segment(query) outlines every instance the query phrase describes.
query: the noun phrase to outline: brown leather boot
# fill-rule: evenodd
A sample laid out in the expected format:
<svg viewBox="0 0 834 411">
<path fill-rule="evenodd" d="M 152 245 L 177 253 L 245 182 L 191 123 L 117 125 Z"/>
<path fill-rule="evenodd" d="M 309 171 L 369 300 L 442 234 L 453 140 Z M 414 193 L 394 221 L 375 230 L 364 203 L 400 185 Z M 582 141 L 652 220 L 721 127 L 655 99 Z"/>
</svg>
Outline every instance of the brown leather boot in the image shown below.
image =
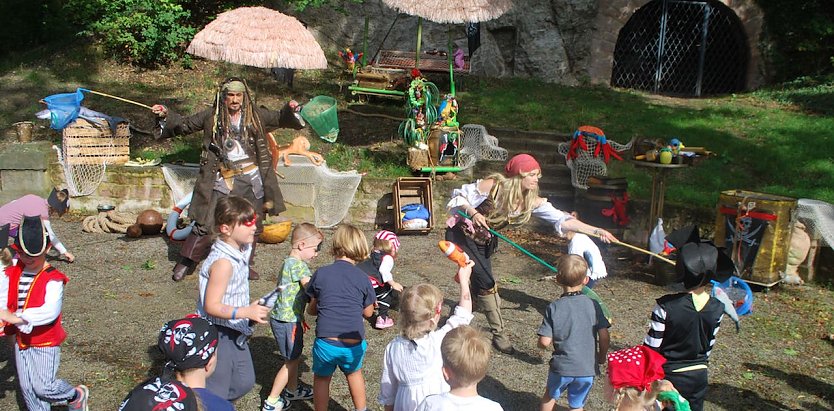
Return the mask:
<svg viewBox="0 0 834 411">
<path fill-rule="evenodd" d="M 249 273 L 248 280 L 258 280 L 260 277 L 259 273 L 252 268 L 254 264 L 255 251 L 256 245 L 258 241 L 258 236 L 256 235 L 254 240 L 252 244 L 252 247 L 249 259 Z"/>
<path fill-rule="evenodd" d="M 183 257 L 175 266 L 173 269 L 172 279 L 177 282 L 182 280 L 188 275 L 192 274 L 196 266 L 196 264 L 193 260 Z"/>
</svg>

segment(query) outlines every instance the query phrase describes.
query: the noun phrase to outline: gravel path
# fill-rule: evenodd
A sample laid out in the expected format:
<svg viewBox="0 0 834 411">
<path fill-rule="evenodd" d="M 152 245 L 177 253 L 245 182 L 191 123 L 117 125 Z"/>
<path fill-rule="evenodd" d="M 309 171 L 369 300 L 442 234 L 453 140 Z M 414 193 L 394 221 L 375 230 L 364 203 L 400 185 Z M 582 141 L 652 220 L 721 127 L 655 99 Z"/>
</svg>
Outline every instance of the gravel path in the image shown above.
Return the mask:
<svg viewBox="0 0 834 411">
<path fill-rule="evenodd" d="M 83 383 L 91 388 L 91 410 L 113 410 L 134 384 L 159 370 L 162 363 L 155 348 L 157 331 L 163 323 L 194 311 L 196 279 L 194 275 L 179 284 L 170 281 L 170 270 L 179 247 L 160 236 L 131 239 L 116 235 L 82 233 L 78 221 L 55 222 L 56 231 L 77 258 L 76 264 L 54 263 L 72 278 L 65 291 L 64 320 L 69 337 L 65 343 L 59 375 L 74 384 Z M 834 292 L 817 286 L 780 287 L 756 294 L 753 314 L 742 319 L 742 331 L 738 335 L 727 323 L 720 331 L 710 367 L 711 382 L 707 402 L 707 410 L 818 410 L 834 408 L 834 344 L 823 338 L 834 331 Z M 536 332 L 545 306 L 561 292 L 554 283 L 537 281 L 547 270 L 504 244 L 494 259 L 495 271 L 500 276 L 505 315 L 518 354 L 510 356 L 495 353 L 488 376 L 479 386 L 481 394 L 501 403 L 506 410 L 536 410 L 545 383 L 549 354 L 536 348 Z M 652 277 L 641 273 L 643 265 L 633 262 L 641 259 L 618 247 L 604 252 L 610 275 L 597 289 L 613 312 L 612 350 L 640 343 L 644 334 L 654 299 L 674 288 L 652 285 Z M 427 281 L 439 286 L 446 296 L 445 312 L 456 299 L 453 265 L 440 254 L 436 244 L 443 234 L 437 230 L 426 236 L 404 236 L 395 272 L 397 280 L 406 285 Z M 258 385 L 237 403 L 238 410 L 256 410 L 268 391 L 278 365 L 275 344 L 267 327 L 259 327 L 252 342 Z M 383 409 L 376 404 L 383 349 L 397 331 L 369 329 L 365 374 L 370 409 Z M 263 279 L 251 283 L 253 297 L 263 295 L 273 287 L 277 270 L 290 247 L 286 244 L 258 246 L 256 266 Z M 546 260 L 555 261 L 564 246 L 551 237 L 525 231 L 507 232 Z M 14 372 L 4 351 L 0 358 L 0 410 L 18 409 Z M 332 410 L 353 409 L 343 376 L 335 376 L 331 389 Z M 587 410 L 606 410 L 600 381 L 594 386 Z M 309 356 L 302 367 L 304 381 L 312 383 Z M 323 254 L 312 264 L 313 268 L 330 263 L 330 258 Z M 311 403 L 294 404 L 296 410 L 312 409 Z M 486 324 L 482 315 L 477 313 L 473 324 Z M 305 352 L 309 353 L 312 333 L 307 333 Z M 332 233 L 327 231 L 326 250 Z"/>
</svg>

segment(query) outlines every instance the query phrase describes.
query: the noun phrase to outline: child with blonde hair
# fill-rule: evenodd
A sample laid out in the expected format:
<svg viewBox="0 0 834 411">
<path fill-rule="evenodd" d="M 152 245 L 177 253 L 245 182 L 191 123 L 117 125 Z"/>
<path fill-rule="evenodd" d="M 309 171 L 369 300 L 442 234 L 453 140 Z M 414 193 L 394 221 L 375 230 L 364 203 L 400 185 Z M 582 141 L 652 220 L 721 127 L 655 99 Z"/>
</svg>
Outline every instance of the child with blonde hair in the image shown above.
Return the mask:
<svg viewBox="0 0 834 411">
<path fill-rule="evenodd" d="M 345 375 L 355 410 L 360 411 L 366 410 L 366 399 L 365 382 L 362 369 L 367 343 L 365 339 L 364 319 L 372 317 L 376 300 L 374 291 L 365 273 L 354 265 L 365 259 L 369 253 L 366 237 L 358 228 L 345 224 L 338 227 L 333 236 L 332 254 L 336 259 L 333 264 L 319 268 L 313 275 L 305 290 L 310 299 L 306 313 L 317 317 L 316 324 L 316 337 L 312 351 L 313 357 L 314 389 L 314 407 L 316 411 L 324 411 L 328 409 L 330 382 L 337 366 Z"/>
<path fill-rule="evenodd" d="M 550 411 L 556 409 L 556 400 L 566 391 L 570 410 L 582 410 L 587 399 L 598 370 L 597 364 L 604 363 L 609 344 L 609 336 L 608 329 L 610 325 L 598 303 L 582 293 L 582 289 L 588 281 L 587 272 L 588 267 L 583 257 L 575 255 L 565 255 L 559 260 L 556 280 L 562 286 L 563 292 L 559 298 L 549 304 L 545 312 L 542 323 L 538 330 L 538 347 L 553 349 L 546 386 L 546 390 L 541 399 L 541 411 Z"/>
<path fill-rule="evenodd" d="M 467 266 L 458 268 L 460 292 L 459 302 L 452 315 L 441 328 L 437 328 L 441 316 L 443 296 L 438 288 L 430 284 L 420 284 L 406 289 L 402 296 L 400 306 L 400 320 L 401 334 L 391 341 L 386 348 L 383 363 L 379 401 L 387 411 L 413 411 L 428 395 L 444 393 L 451 389 L 444 379 L 442 371 L 443 363 L 441 352 L 441 345 L 444 337 L 453 329 L 470 323 L 472 319 L 472 301 L 470 291 L 470 279 L 473 265 L 471 261 Z"/>
<path fill-rule="evenodd" d="M 308 264 L 320 251 L 324 237 L 321 231 L 310 223 L 301 223 L 294 228 L 291 238 L 292 248 L 289 255 L 284 261 L 277 285 L 277 296 L 270 314 L 270 324 L 284 362 L 275 377 L 272 388 L 262 407 L 262 411 L 275 411 L 290 408 L 290 401 L 313 399 L 313 388 L 299 382 L 299 368 L 300 358 L 303 348 L 304 322 L 304 311 L 307 300 L 304 290 L 310 280 L 311 274 Z"/>
<path fill-rule="evenodd" d="M 504 411 L 498 403 L 478 395 L 477 385 L 486 375 L 491 355 L 490 341 L 478 330 L 470 326 L 461 326 L 450 331 L 443 339 L 441 346 L 441 354 L 443 361 L 442 371 L 444 379 L 450 386 L 450 392 L 428 396 L 418 407 L 416 411 Z"/>
<path fill-rule="evenodd" d="M 384 329 L 392 327 L 395 323 L 388 313 L 393 301 L 393 291 L 402 292 L 404 287 L 394 280 L 392 272 L 394 265 L 394 259 L 397 255 L 400 245 L 397 235 L 391 231 L 381 230 L 374 237 L 373 248 L 368 259 L 358 265 L 368 276 L 375 291 L 377 302 L 377 318 L 375 322 L 375 328 Z"/>
</svg>

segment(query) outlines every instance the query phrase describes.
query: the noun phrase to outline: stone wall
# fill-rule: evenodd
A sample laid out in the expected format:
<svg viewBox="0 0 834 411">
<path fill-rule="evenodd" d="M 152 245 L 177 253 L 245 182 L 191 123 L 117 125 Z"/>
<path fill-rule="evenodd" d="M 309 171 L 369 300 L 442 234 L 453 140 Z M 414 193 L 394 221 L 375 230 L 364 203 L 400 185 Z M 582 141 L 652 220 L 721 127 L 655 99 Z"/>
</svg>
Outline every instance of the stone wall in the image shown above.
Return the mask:
<svg viewBox="0 0 834 411">
<path fill-rule="evenodd" d="M 481 24 L 481 49 L 471 57 L 472 74 L 493 77 L 534 77 L 550 82 L 570 85 L 584 83 L 609 84 L 612 70 L 614 48 L 620 30 L 636 11 L 650 0 L 614 0 L 606 1 L 584 0 L 516 0 L 513 8 L 501 17 Z M 417 17 L 399 15 L 379 0 L 367 0 L 360 4 L 351 4 L 345 13 L 338 13 L 328 8 L 310 9 L 300 14 L 284 9 L 286 13 L 296 15 L 307 24 L 331 58 L 331 65 L 336 63 L 336 50 L 346 47 L 361 51 L 363 47 L 364 16 L 369 16 L 368 56 L 370 60 L 378 49 L 416 50 Z M 722 0 L 725 4 L 737 14 L 746 34 L 751 55 L 748 67 L 747 89 L 755 89 L 764 83 L 765 69 L 761 51 L 763 14 L 753 0 Z M 446 50 L 450 32 L 455 46 L 468 50 L 464 26 L 423 21 L 422 50 Z M 281 10 L 280 3 L 270 5 Z"/>
</svg>

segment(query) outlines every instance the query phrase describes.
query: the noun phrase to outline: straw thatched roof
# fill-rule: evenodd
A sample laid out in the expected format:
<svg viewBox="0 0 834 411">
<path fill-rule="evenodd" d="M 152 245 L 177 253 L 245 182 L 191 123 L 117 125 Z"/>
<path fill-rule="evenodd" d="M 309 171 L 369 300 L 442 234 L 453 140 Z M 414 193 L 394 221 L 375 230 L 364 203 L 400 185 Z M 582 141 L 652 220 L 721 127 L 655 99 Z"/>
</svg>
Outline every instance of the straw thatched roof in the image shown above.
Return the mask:
<svg viewBox="0 0 834 411">
<path fill-rule="evenodd" d="M 213 60 L 265 68 L 278 67 L 300 69 L 323 69 L 327 67 L 327 62 L 321 47 L 311 33 L 295 18 L 265 7 L 241 7 L 218 15 L 216 19 L 196 34 L 186 51 L 191 54 Z"/>
<path fill-rule="evenodd" d="M 512 0 L 439 0 L 382 0 L 386 5 L 403 13 L 423 18 L 438 23 L 455 23 L 478 22 L 491 20 L 502 15 L 512 7 Z"/>
</svg>

